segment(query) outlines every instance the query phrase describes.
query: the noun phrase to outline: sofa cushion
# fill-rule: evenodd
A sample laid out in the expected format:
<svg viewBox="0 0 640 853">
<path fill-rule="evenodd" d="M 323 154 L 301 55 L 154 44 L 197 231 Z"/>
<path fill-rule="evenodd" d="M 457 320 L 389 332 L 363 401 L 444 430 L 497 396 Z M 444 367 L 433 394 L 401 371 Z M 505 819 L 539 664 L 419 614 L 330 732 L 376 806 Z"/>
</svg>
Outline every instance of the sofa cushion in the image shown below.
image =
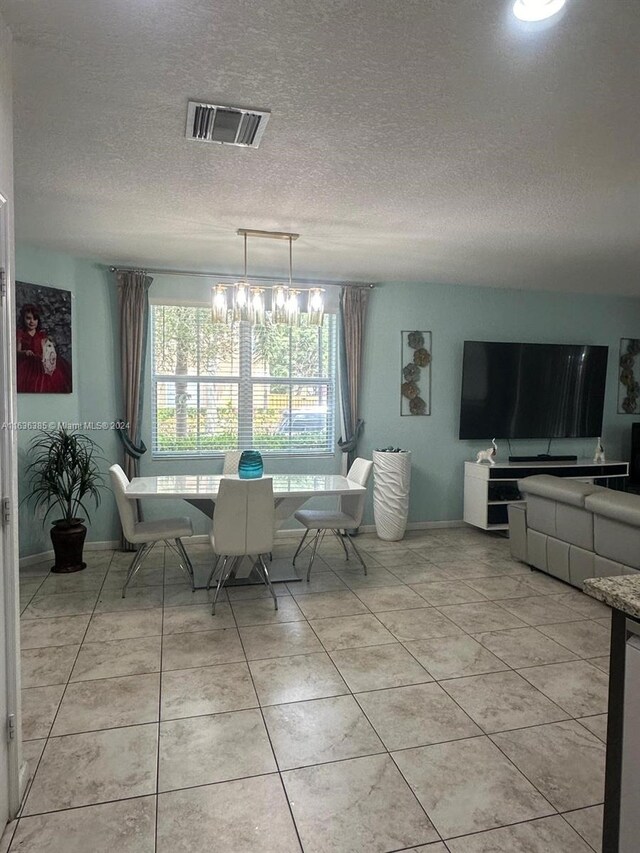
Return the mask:
<svg viewBox="0 0 640 853">
<path fill-rule="evenodd" d="M 586 498 L 585 507 L 594 513 L 636 527 L 640 527 L 640 496 L 606 489 L 602 489 Z"/>
<path fill-rule="evenodd" d="M 640 569 L 640 528 L 594 512 L 594 549 L 597 554 L 610 560 Z"/>
<path fill-rule="evenodd" d="M 535 475 L 517 481 L 520 492 L 529 495 L 535 495 L 555 501 L 573 505 L 581 508 L 585 506 L 585 499 L 591 494 L 603 491 L 601 487 L 588 483 L 584 483 L 550 475 Z"/>
<path fill-rule="evenodd" d="M 526 514 L 528 528 L 550 536 L 556 536 L 556 511 L 558 505 L 556 501 L 536 495 L 527 495 Z"/>
<path fill-rule="evenodd" d="M 593 550 L 594 539 L 593 534 L 593 515 L 591 511 L 568 504 L 556 502 L 556 536 L 560 539 L 587 550 Z"/>
</svg>

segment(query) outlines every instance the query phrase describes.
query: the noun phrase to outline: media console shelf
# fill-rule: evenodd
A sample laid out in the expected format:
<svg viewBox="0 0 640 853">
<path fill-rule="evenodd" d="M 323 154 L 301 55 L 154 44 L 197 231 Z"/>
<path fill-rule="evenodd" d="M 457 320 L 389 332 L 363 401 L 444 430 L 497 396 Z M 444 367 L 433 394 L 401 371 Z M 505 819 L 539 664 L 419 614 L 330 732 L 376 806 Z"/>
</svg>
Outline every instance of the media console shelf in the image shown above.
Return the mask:
<svg viewBox="0 0 640 853">
<path fill-rule="evenodd" d="M 618 461 L 595 463 L 587 458 L 571 462 L 543 461 L 526 463 L 504 462 L 493 464 L 465 461 L 464 494 L 464 522 L 485 530 L 508 530 L 508 504 L 513 503 L 524 504 L 518 491 L 517 480 L 537 474 L 547 474 L 600 484 L 613 488 L 624 488 L 629 472 L 629 463 Z"/>
</svg>

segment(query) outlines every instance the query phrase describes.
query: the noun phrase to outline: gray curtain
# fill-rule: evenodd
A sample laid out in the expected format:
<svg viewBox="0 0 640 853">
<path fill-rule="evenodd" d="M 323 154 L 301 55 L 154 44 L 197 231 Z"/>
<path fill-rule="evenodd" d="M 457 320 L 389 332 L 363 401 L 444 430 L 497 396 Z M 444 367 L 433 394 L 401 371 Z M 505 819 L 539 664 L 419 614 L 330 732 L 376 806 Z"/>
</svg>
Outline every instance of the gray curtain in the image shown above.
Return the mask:
<svg viewBox="0 0 640 853">
<path fill-rule="evenodd" d="M 342 289 L 340 300 L 340 350 L 339 354 L 341 401 L 341 410 L 344 433 L 338 443 L 342 452 L 347 454 L 348 468 L 356 457 L 358 440 L 365 422 L 359 417 L 359 396 L 362 372 L 362 354 L 366 323 L 366 318 L 370 287 L 346 286 Z"/>
<path fill-rule="evenodd" d="M 149 314 L 148 291 L 153 279 L 142 271 L 119 271 L 117 275 L 119 318 L 121 376 L 123 410 L 118 430 L 124 449 L 123 469 L 129 479 L 139 475 L 139 459 L 147 449 L 141 439 L 142 407 Z M 122 537 L 122 547 L 126 550 L 133 550 L 133 546 Z M 138 516 L 141 517 L 141 510 L 138 502 Z"/>
</svg>

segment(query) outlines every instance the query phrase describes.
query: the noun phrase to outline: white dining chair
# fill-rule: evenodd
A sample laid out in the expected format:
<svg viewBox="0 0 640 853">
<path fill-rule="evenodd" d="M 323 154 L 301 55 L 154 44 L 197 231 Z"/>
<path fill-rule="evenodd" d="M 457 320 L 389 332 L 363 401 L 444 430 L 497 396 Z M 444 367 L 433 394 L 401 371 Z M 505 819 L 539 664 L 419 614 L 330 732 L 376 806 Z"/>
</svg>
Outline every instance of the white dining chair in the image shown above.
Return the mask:
<svg viewBox="0 0 640 853">
<path fill-rule="evenodd" d="M 272 479 L 240 480 L 223 478 L 220 483 L 210 538 L 214 553 L 214 565 L 208 580 L 207 589 L 211 587 L 213 580 L 218 577 L 212 608 L 214 614 L 220 590 L 246 555 L 254 559 L 254 567 L 268 588 L 273 598 L 276 611 L 278 607 L 277 597 L 270 580 L 264 556 L 272 550 L 274 535 L 275 509 Z"/>
<path fill-rule="evenodd" d="M 182 537 L 189 537 L 193 535 L 192 523 L 188 517 L 175 517 L 146 522 L 137 520 L 133 501 L 126 496 L 126 489 L 130 482 L 120 465 L 114 464 L 109 470 L 117 506 L 124 535 L 129 542 L 140 546 L 132 559 L 122 591 L 122 597 L 125 597 L 127 587 L 156 543 L 162 541 L 177 554 L 180 567 L 186 574 L 194 591 L 195 585 L 193 567 L 182 542 Z"/>
<path fill-rule="evenodd" d="M 242 454 L 242 450 L 225 451 L 223 463 L 223 475 L 232 474 L 237 474 L 240 460 Z"/>
<path fill-rule="evenodd" d="M 306 547 L 311 547 L 312 551 L 307 573 L 307 581 L 309 581 L 312 567 L 320 544 L 328 531 L 334 534 L 342 546 L 347 561 L 349 554 L 346 543 L 350 544 L 366 575 L 367 567 L 349 531 L 358 528 L 362 522 L 366 493 L 354 495 L 345 495 L 340 497 L 338 509 L 334 511 L 314 510 L 299 510 L 293 515 L 306 529 L 292 560 L 293 566 L 302 549 L 310 531 L 316 531 L 315 535 Z M 372 461 L 356 457 L 347 474 L 347 479 L 359 485 L 366 487 L 373 465 Z"/>
</svg>

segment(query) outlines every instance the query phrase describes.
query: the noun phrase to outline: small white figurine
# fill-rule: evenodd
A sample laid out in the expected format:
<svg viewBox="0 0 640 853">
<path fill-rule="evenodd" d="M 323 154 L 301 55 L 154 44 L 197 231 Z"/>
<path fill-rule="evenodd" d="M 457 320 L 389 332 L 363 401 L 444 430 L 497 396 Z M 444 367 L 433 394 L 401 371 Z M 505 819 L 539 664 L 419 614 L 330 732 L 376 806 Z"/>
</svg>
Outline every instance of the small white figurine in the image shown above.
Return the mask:
<svg viewBox="0 0 640 853">
<path fill-rule="evenodd" d="M 484 450 L 478 452 L 476 461 L 479 463 L 482 462 L 488 462 L 492 465 L 496 464 L 495 463 L 495 457 L 497 454 L 497 445 L 494 437 L 492 440 L 492 446 Z"/>
<path fill-rule="evenodd" d="M 594 463 L 605 463 L 605 451 L 601 441 L 601 437 L 598 437 L 598 441 L 596 447 L 593 459 Z"/>
</svg>

